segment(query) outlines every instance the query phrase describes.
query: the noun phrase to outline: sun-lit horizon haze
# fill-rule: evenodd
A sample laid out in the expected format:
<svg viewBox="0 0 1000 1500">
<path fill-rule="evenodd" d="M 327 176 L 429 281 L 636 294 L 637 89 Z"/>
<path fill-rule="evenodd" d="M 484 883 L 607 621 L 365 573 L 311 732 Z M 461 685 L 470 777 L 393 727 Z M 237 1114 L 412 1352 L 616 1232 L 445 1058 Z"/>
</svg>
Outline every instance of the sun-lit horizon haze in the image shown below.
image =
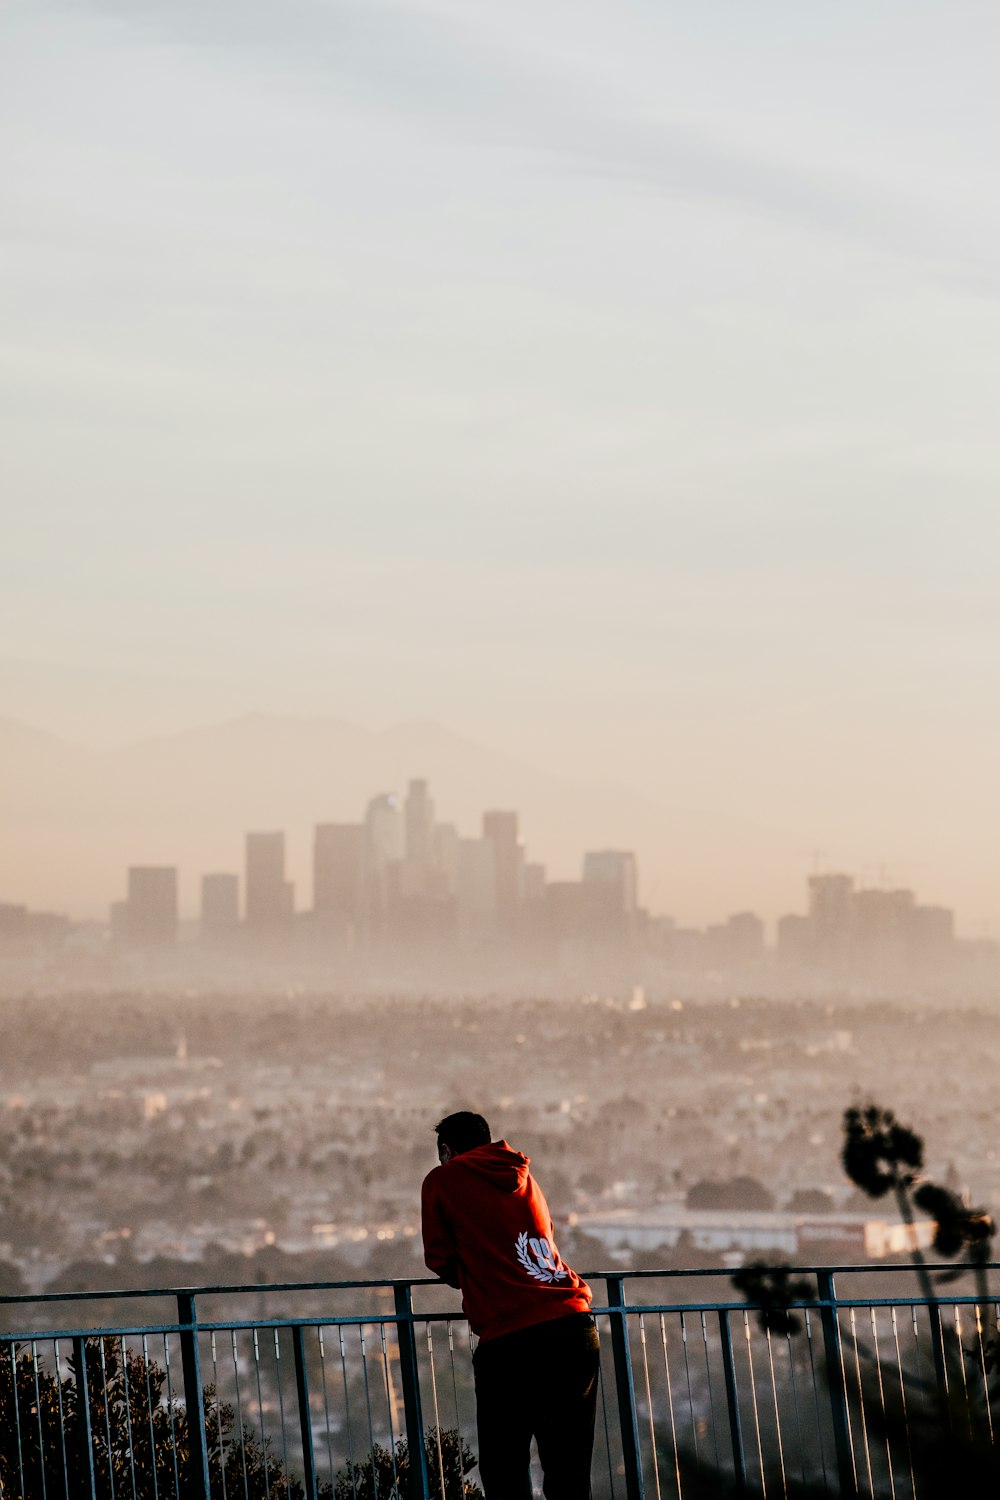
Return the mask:
<svg viewBox="0 0 1000 1500">
<path fill-rule="evenodd" d="M 180 863 L 187 912 L 202 868 L 238 869 L 244 831 L 283 819 L 303 897 L 312 822 L 358 815 L 388 777 L 430 774 L 442 811 L 470 828 L 476 807 L 520 804 L 528 847 L 567 876 L 585 847 L 634 847 L 646 905 L 699 924 L 750 906 L 769 918 L 802 907 L 804 876 L 817 865 L 913 887 L 923 900 L 955 907 L 964 936 L 1000 932 L 993 808 L 998 763 L 1000 210 L 996 193 L 998 12 L 976 3 L 610 5 L 604 0 L 213 0 L 11 0 L 0 15 L 0 439 L 4 456 L 0 640 L 2 878 L 0 897 L 93 915 L 121 892 L 125 862 Z M 348 726 L 321 785 L 322 748 L 305 748 L 305 722 Z M 279 734 L 233 734 L 251 715 L 287 725 Z M 77 748 L 33 751 L 17 725 Z M 168 755 L 134 747 L 167 736 Z"/>
</svg>

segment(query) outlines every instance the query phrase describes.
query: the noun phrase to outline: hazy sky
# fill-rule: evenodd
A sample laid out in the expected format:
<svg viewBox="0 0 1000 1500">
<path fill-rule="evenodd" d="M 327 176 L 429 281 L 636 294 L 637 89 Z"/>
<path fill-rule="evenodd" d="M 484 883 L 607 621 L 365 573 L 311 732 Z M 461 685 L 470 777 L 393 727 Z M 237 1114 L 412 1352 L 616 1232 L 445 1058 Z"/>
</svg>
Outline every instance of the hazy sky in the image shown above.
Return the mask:
<svg viewBox="0 0 1000 1500">
<path fill-rule="evenodd" d="M 822 841 L 851 861 L 886 859 L 936 897 L 953 895 L 961 866 L 976 916 L 1000 915 L 993 812 L 998 763 L 1000 203 L 997 188 L 999 10 L 993 3 L 856 0 L 503 0 L 7 0 L 0 14 L 0 368 L 4 506 L 0 614 L 0 712 L 96 745 L 257 709 L 339 716 L 372 726 L 425 716 L 544 764 L 631 782 L 672 801 L 759 815 Z"/>
</svg>

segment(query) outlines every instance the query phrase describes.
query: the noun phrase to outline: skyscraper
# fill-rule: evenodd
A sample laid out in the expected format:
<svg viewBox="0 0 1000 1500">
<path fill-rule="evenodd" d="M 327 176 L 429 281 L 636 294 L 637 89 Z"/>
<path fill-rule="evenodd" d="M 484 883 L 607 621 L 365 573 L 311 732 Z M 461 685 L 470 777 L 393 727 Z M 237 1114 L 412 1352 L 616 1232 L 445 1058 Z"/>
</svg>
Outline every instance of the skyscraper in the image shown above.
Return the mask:
<svg viewBox="0 0 1000 1500">
<path fill-rule="evenodd" d="M 168 946 L 176 943 L 178 923 L 178 877 L 176 867 L 129 867 L 127 874 L 127 898 L 118 908 L 116 931 L 126 943 L 139 946 Z"/>
<path fill-rule="evenodd" d="M 413 779 L 409 783 L 405 804 L 405 860 L 415 871 L 424 872 L 431 867 L 434 809 L 426 779 Z"/>
<path fill-rule="evenodd" d="M 587 852 L 584 857 L 583 870 L 583 881 L 585 885 L 605 887 L 614 892 L 614 907 L 624 914 L 634 914 L 638 906 L 638 882 L 636 856 L 630 851 L 602 850 Z"/>
<path fill-rule="evenodd" d="M 365 877 L 366 827 L 362 824 L 322 824 L 315 827 L 313 866 L 313 906 L 317 919 L 328 922 L 345 921 L 356 928 L 361 925 L 364 901 Z"/>
<path fill-rule="evenodd" d="M 285 879 L 285 836 L 283 832 L 249 832 L 246 837 L 246 875 L 245 882 L 247 927 L 253 931 L 274 931 L 289 925 L 294 914 L 294 887 Z"/>
<path fill-rule="evenodd" d="M 845 874 L 827 873 L 809 877 L 809 915 L 812 941 L 816 958 L 822 962 L 841 961 L 845 959 L 851 946 L 855 925 L 856 909 L 853 878 Z"/>
<path fill-rule="evenodd" d="M 513 923 L 523 898 L 524 849 L 520 839 L 517 811 L 493 810 L 484 813 L 482 823 L 483 838 L 493 847 L 496 872 L 496 889 L 497 911 L 501 924 L 508 927 Z"/>
</svg>

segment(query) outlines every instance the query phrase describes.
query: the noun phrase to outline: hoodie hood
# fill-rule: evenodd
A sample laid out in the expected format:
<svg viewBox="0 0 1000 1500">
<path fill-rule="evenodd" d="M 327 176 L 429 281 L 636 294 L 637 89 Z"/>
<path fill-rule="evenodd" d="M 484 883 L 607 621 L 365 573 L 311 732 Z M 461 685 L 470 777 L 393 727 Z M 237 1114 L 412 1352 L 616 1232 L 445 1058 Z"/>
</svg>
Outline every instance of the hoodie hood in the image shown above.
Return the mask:
<svg viewBox="0 0 1000 1500">
<path fill-rule="evenodd" d="M 530 1158 L 510 1147 L 506 1141 L 502 1140 L 477 1147 L 454 1157 L 446 1164 L 447 1168 L 458 1167 L 474 1173 L 502 1192 L 525 1194 L 529 1178 Z"/>
</svg>

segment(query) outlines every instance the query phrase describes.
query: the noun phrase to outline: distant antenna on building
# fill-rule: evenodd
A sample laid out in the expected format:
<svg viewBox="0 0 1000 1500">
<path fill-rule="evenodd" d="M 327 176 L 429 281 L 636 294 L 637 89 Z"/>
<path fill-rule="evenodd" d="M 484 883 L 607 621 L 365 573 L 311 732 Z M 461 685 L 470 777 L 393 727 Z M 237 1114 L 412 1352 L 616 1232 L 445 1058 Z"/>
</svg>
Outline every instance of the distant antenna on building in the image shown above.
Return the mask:
<svg viewBox="0 0 1000 1500">
<path fill-rule="evenodd" d="M 827 851 L 816 849 L 810 849 L 812 850 L 800 851 L 800 854 L 805 856 L 811 861 L 812 867 L 811 874 L 816 875 L 821 874 L 828 858 Z"/>
</svg>

